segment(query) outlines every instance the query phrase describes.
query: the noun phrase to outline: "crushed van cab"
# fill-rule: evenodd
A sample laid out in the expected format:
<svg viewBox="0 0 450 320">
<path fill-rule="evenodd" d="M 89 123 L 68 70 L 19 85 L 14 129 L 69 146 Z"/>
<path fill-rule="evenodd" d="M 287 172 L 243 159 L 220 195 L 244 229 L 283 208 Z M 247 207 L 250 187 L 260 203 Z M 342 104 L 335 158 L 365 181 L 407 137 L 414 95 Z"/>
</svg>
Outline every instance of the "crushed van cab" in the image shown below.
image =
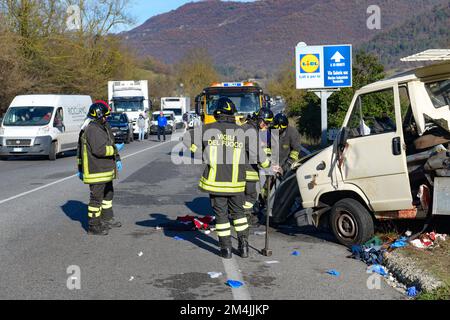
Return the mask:
<svg viewBox="0 0 450 320">
<path fill-rule="evenodd" d="M 437 215 L 450 215 L 450 202 L 446 196 L 450 191 L 450 153 L 447 146 L 450 141 L 450 62 L 446 61 L 414 70 L 408 74 L 368 85 L 356 92 L 345 119 L 341 131 L 333 145 L 314 155 L 300 161 L 293 166 L 294 172 L 286 183 L 290 184 L 289 197 L 282 193 L 286 188 L 280 187 L 275 202 L 283 204 L 274 208 L 274 217 L 279 222 L 293 214 L 303 223 L 311 223 L 317 226 L 325 223 L 329 226 L 339 242 L 345 245 L 361 244 L 373 237 L 375 220 L 392 219 L 423 219 Z"/>
</svg>

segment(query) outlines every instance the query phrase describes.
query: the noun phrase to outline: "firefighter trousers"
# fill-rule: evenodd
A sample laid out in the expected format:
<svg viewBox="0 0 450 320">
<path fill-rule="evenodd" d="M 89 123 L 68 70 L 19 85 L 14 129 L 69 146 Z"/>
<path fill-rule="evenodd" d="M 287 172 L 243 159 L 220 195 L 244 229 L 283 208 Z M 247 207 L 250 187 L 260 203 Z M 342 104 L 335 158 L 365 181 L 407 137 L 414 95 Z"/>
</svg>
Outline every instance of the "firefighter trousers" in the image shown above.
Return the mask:
<svg viewBox="0 0 450 320">
<path fill-rule="evenodd" d="M 114 192 L 113 181 L 101 184 L 94 184 L 90 185 L 90 200 L 88 208 L 88 219 L 90 225 L 97 225 L 101 223 L 101 220 L 110 220 L 114 218 L 112 202 L 113 203 Z"/>
<path fill-rule="evenodd" d="M 257 182 L 255 181 L 247 181 L 246 184 L 245 194 L 245 198 L 244 209 L 250 211 L 252 211 L 255 204 L 257 200 Z"/>
<path fill-rule="evenodd" d="M 232 248 L 231 235 L 231 224 L 229 218 L 229 213 L 231 216 L 234 228 L 239 238 L 248 238 L 249 234 L 249 225 L 243 207 L 245 200 L 245 196 L 244 193 L 232 196 L 219 196 L 211 195 L 210 198 L 212 207 L 216 217 L 216 226 L 219 242 L 221 248 Z"/>
</svg>

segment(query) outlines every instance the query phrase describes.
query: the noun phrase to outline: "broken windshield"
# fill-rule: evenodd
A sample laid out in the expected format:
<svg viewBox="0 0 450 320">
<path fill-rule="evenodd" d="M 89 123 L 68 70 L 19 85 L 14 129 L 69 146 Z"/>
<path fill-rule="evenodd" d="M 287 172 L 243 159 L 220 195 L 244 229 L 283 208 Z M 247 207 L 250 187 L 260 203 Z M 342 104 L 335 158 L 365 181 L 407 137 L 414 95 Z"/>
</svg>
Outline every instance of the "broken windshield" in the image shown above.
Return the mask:
<svg viewBox="0 0 450 320">
<path fill-rule="evenodd" d="M 446 80 L 439 81 L 426 84 L 426 88 L 429 95 L 435 108 L 439 108 L 447 106 L 450 106 L 450 80 L 446 78 Z"/>
</svg>

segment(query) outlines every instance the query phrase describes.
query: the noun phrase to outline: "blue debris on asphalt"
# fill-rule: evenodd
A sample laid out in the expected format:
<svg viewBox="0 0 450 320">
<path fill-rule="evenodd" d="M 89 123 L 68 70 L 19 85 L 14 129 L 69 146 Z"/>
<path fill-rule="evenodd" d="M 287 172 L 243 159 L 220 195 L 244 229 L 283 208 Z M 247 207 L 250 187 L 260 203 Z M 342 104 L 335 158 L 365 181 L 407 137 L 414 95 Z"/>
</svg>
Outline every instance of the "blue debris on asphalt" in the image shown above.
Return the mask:
<svg viewBox="0 0 450 320">
<path fill-rule="evenodd" d="M 300 256 L 300 252 L 298 251 L 294 251 L 293 253 L 292 251 L 292 256 Z"/>
<path fill-rule="evenodd" d="M 239 288 L 244 285 L 243 284 L 243 283 L 239 281 L 231 280 L 229 280 L 225 283 L 232 288 Z"/>
<path fill-rule="evenodd" d="M 178 236 L 175 236 L 174 239 L 178 241 L 182 241 L 185 240 L 185 239 Z"/>
<path fill-rule="evenodd" d="M 380 264 L 380 266 L 383 262 L 383 255 L 385 251 L 386 250 L 383 250 L 381 246 L 370 247 L 357 245 L 353 245 L 351 249 L 352 253 L 351 257 L 355 259 L 360 260 L 364 262 L 368 265 Z"/>
<path fill-rule="evenodd" d="M 335 270 L 331 270 L 327 271 L 327 274 L 334 276 L 336 276 L 336 277 L 340 275 L 340 272 L 339 272 Z"/>
<path fill-rule="evenodd" d="M 376 273 L 384 277 L 385 276 L 388 274 L 383 266 L 376 264 L 371 266 L 367 269 L 368 274 L 369 273 Z"/>
<path fill-rule="evenodd" d="M 413 286 L 413 287 L 408 288 L 407 291 L 407 295 L 410 297 L 416 297 L 418 293 L 416 287 Z"/>
</svg>

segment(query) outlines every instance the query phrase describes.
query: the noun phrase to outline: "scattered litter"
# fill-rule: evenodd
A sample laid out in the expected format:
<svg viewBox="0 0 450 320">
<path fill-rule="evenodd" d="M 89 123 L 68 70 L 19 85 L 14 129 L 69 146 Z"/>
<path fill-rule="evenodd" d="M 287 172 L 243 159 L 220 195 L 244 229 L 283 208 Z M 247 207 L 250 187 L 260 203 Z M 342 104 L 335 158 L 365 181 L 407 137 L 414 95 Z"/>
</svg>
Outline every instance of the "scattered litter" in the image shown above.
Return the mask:
<svg viewBox="0 0 450 320">
<path fill-rule="evenodd" d="M 256 231 L 255 230 L 254 235 L 258 236 L 262 236 L 266 234 L 266 231 Z"/>
<path fill-rule="evenodd" d="M 417 292 L 416 287 L 413 286 L 413 287 L 408 288 L 407 291 L 407 295 L 410 297 L 416 297 L 418 293 Z"/>
<path fill-rule="evenodd" d="M 384 277 L 385 276 L 389 275 L 388 274 L 387 270 L 383 266 L 376 264 L 369 267 L 368 266 L 367 273 L 376 273 Z"/>
<path fill-rule="evenodd" d="M 209 230 L 211 225 L 215 222 L 215 217 L 213 216 L 207 216 L 200 218 L 194 216 L 186 215 L 187 216 L 177 218 L 177 221 L 183 224 L 191 226 L 192 225 L 195 229 L 200 230 Z"/>
<path fill-rule="evenodd" d="M 229 280 L 225 283 L 232 288 L 239 288 L 244 285 L 242 284 L 244 283 L 237 281 L 233 280 Z"/>
<path fill-rule="evenodd" d="M 143 255 L 143 252 L 139 252 L 138 255 L 140 257 L 144 256 Z"/>
<path fill-rule="evenodd" d="M 383 243 L 381 239 L 379 237 L 375 236 L 364 244 L 364 246 L 368 248 L 381 246 Z"/>
<path fill-rule="evenodd" d="M 159 226 L 158 227 L 157 225 L 156 230 L 162 230 L 163 228 Z"/>
<path fill-rule="evenodd" d="M 281 262 L 277 261 L 267 261 L 264 263 L 269 264 L 278 264 Z"/>
<path fill-rule="evenodd" d="M 221 277 L 223 274 L 220 272 L 208 272 L 208 276 L 209 274 L 210 278 L 215 279 Z"/>
<path fill-rule="evenodd" d="M 430 249 L 438 245 L 437 242 L 440 241 L 446 241 L 447 237 L 447 235 L 443 234 L 438 234 L 434 232 L 423 234 L 419 237 L 419 238 L 412 241 L 410 241 L 411 245 L 412 245 L 417 248 L 422 249 Z"/>
<path fill-rule="evenodd" d="M 208 235 L 212 232 L 210 230 L 206 230 L 202 232 L 205 234 Z"/>
<path fill-rule="evenodd" d="M 134 276 L 131 276 L 129 280 L 129 282 L 133 281 L 135 279 Z"/>
<path fill-rule="evenodd" d="M 328 270 L 326 273 L 333 276 L 337 276 L 336 277 L 340 275 L 340 272 L 339 272 L 335 270 Z"/>
<path fill-rule="evenodd" d="M 176 236 L 173 238 L 177 241 L 181 241 L 186 240 L 184 238 L 177 236 Z"/>
<path fill-rule="evenodd" d="M 350 257 L 364 262 L 368 265 L 380 264 L 380 266 L 383 262 L 383 254 L 385 250 L 380 246 L 374 247 L 369 248 L 365 246 L 354 245 L 351 249 L 352 253 Z"/>
<path fill-rule="evenodd" d="M 411 237 L 412 236 L 412 232 L 411 231 L 407 231 L 405 234 L 406 237 Z"/>
<path fill-rule="evenodd" d="M 294 256 L 300 256 L 300 252 L 298 251 L 294 251 L 294 253 L 293 251 L 291 255 Z"/>
<path fill-rule="evenodd" d="M 400 248 L 404 248 L 404 247 L 408 246 L 408 243 L 407 243 L 405 238 L 402 238 L 398 240 L 393 243 L 392 243 L 390 247 L 394 249 Z"/>
</svg>

